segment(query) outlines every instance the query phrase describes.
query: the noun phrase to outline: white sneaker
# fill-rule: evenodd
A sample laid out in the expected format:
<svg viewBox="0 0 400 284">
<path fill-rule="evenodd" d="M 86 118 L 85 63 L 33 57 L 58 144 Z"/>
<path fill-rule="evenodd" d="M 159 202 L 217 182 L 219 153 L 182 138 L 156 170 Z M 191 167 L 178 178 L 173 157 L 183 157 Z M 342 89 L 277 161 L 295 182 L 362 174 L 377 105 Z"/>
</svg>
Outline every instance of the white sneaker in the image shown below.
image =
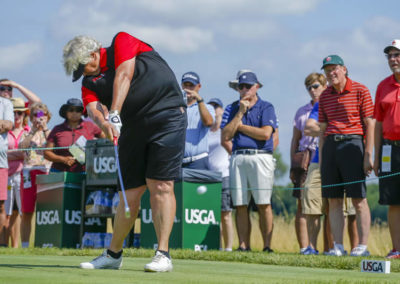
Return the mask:
<svg viewBox="0 0 400 284">
<path fill-rule="evenodd" d="M 353 256 L 369 256 L 370 254 L 370 253 L 367 249 L 367 247 L 360 247 L 359 246 L 355 247 L 351 252 L 350 255 Z"/>
<path fill-rule="evenodd" d="M 327 253 L 326 254 L 326 255 L 333 256 L 343 256 L 347 255 L 347 251 L 335 245 L 333 249 L 332 249 Z"/>
<path fill-rule="evenodd" d="M 114 258 L 107 254 L 107 250 L 104 250 L 102 254 L 90 262 L 84 262 L 80 264 L 80 268 L 85 269 L 120 269 L 122 266 L 122 255 L 117 259 Z"/>
<path fill-rule="evenodd" d="M 157 250 L 156 253 L 151 262 L 145 265 L 144 270 L 148 272 L 165 272 L 172 271 L 173 267 L 171 259 L 166 256 Z"/>
</svg>

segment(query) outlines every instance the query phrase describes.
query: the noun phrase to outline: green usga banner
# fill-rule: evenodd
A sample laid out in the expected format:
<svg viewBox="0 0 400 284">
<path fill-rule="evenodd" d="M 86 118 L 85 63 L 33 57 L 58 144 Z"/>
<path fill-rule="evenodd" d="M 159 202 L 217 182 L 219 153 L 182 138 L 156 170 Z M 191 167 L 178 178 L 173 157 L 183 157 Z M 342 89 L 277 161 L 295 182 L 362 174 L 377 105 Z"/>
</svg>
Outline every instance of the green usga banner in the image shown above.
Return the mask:
<svg viewBox="0 0 400 284">
<path fill-rule="evenodd" d="M 55 247 L 78 248 L 80 243 L 79 234 L 81 219 L 81 182 L 85 175 L 70 173 L 52 173 L 48 175 L 41 175 L 37 177 L 38 192 L 37 196 L 36 215 L 35 247 Z M 90 232 L 106 232 L 106 221 L 99 218 L 87 218 L 85 222 L 87 226 L 85 229 Z"/>
<path fill-rule="evenodd" d="M 221 198 L 221 183 L 198 183 L 183 182 L 175 184 L 175 193 L 177 204 L 176 216 L 170 238 L 169 246 L 172 248 L 181 248 L 192 249 L 196 251 L 215 249 L 219 249 L 220 240 Z M 141 205 L 141 239 L 140 241 L 141 247 L 157 249 L 157 240 L 152 219 L 152 212 L 150 206 L 150 195 L 147 190 L 142 198 Z M 203 194 L 198 188 L 205 185 L 206 190 Z"/>
</svg>

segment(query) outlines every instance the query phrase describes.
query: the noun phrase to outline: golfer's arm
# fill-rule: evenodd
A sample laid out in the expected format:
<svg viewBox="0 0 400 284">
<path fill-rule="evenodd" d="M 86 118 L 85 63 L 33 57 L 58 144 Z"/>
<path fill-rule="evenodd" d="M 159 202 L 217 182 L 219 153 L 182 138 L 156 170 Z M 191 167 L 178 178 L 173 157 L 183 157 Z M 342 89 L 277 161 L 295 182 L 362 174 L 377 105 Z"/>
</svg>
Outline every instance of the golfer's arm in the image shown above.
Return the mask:
<svg viewBox="0 0 400 284">
<path fill-rule="evenodd" d="M 99 101 L 94 101 L 96 102 L 91 102 L 86 105 L 87 112 L 89 116 L 94 122 L 94 123 L 102 129 L 103 129 L 103 123 L 109 121 L 106 119 L 106 115 L 103 109 L 103 107 Z"/>
<path fill-rule="evenodd" d="M 256 127 L 242 124 L 238 126 L 237 130 L 246 135 L 252 138 L 257 140 L 264 141 L 269 140 L 273 132 L 273 130 L 272 126 L 267 125 L 267 126 L 260 127 Z"/>
<path fill-rule="evenodd" d="M 231 141 L 233 138 L 240 124 L 242 123 L 241 120 L 243 116 L 243 114 L 239 111 L 231 121 L 223 128 L 222 132 L 221 141 Z"/>
<path fill-rule="evenodd" d="M 374 138 L 375 156 L 375 162 L 379 162 L 379 156 L 380 150 L 382 143 L 382 122 L 378 121 L 377 120 L 375 124 L 375 128 L 374 132 L 375 132 Z"/>
<path fill-rule="evenodd" d="M 320 127 L 318 121 L 312 118 L 309 118 L 306 122 L 306 124 L 304 129 L 304 133 L 307 137 L 308 136 L 318 137 L 320 132 Z"/>
<path fill-rule="evenodd" d="M 135 66 L 135 57 L 131 59 L 126 61 L 125 61 L 119 65 L 115 72 L 115 76 L 113 84 L 113 95 L 111 107 L 110 111 L 116 110 L 121 113 L 122 106 L 125 100 L 129 90 L 131 81 L 133 77 Z"/>
<path fill-rule="evenodd" d="M 373 118 L 369 117 L 368 118 L 364 118 L 364 123 L 366 127 L 366 131 L 365 140 L 366 141 L 365 146 L 365 155 L 371 157 L 372 157 L 372 155 L 374 144 L 374 133 L 375 121 Z"/>
</svg>

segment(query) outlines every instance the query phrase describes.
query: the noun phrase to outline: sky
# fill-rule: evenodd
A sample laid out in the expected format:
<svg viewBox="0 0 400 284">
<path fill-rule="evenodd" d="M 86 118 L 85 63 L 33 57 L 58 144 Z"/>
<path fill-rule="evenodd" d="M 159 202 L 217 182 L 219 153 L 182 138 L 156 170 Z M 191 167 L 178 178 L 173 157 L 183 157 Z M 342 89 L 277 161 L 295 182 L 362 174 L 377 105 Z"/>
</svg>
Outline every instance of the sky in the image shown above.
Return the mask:
<svg viewBox="0 0 400 284">
<path fill-rule="evenodd" d="M 264 86 L 257 92 L 261 98 L 273 104 L 280 123 L 280 151 L 286 164 L 290 161 L 290 145 L 293 128 L 293 119 L 297 109 L 309 102 L 309 96 L 304 86 L 304 79 L 310 72 L 320 72 L 323 57 L 335 53 L 342 57 L 349 71 L 349 77 L 367 86 L 374 100 L 377 84 L 391 73 L 383 53 L 383 48 L 396 38 L 400 38 L 400 20 L 398 16 L 398 1 L 306 0 L 138 0 L 91 1 L 77 0 L 27 1 L 1 0 L 2 8 L 0 50 L 0 78 L 8 78 L 21 84 L 36 93 L 48 106 L 53 115 L 49 125 L 53 127 L 63 121 L 58 115 L 59 107 L 71 97 L 80 98 L 80 81 L 72 84 L 71 77 L 66 76 L 62 64 L 62 48 L 69 40 L 78 35 L 89 35 L 95 37 L 107 48 L 116 32 L 125 31 L 152 45 L 168 63 L 174 72 L 179 83 L 183 72 L 194 71 L 200 75 L 202 87 L 199 94 L 207 101 L 217 96 L 226 105 L 238 99 L 238 93 L 228 87 L 228 81 L 235 79 L 238 69 L 252 69 Z M 14 97 L 22 96 L 15 90 Z"/>
</svg>

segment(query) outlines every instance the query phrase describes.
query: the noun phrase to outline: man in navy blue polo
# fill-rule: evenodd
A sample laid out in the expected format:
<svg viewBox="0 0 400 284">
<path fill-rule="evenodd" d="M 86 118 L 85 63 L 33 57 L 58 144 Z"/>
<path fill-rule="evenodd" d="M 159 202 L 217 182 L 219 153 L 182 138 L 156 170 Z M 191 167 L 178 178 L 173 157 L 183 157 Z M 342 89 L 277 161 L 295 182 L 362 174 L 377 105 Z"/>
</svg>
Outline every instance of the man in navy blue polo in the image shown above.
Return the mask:
<svg viewBox="0 0 400 284">
<path fill-rule="evenodd" d="M 186 72 L 182 77 L 182 87 L 187 99 L 187 108 L 188 124 L 186 134 L 185 148 L 182 168 L 201 169 L 209 169 L 208 158 L 209 147 L 208 144 L 208 136 L 210 128 L 214 122 L 215 113 L 214 108 L 210 105 L 205 103 L 201 96 L 198 94 L 201 87 L 199 75 L 194 72 Z"/>
<path fill-rule="evenodd" d="M 258 89 L 262 87 L 256 76 L 253 72 L 247 72 L 240 75 L 238 82 L 238 89 L 240 96 L 240 100 L 233 102 L 227 125 L 224 128 L 222 132 L 222 141 L 229 141 L 233 139 L 232 155 L 230 162 L 230 187 L 232 191 L 232 197 L 233 203 L 236 208 L 237 219 L 237 228 L 239 240 L 239 251 L 243 251 L 250 250 L 249 218 L 247 208 L 252 194 L 258 208 L 260 221 L 260 229 L 263 237 L 264 245 L 264 251 L 268 252 L 272 252 L 270 246 L 272 234 L 273 220 L 272 208 L 270 204 L 274 177 L 275 163 L 272 155 L 274 146 L 273 137 L 278 125 L 273 105 L 268 102 L 261 100 L 257 93 Z"/>
</svg>

